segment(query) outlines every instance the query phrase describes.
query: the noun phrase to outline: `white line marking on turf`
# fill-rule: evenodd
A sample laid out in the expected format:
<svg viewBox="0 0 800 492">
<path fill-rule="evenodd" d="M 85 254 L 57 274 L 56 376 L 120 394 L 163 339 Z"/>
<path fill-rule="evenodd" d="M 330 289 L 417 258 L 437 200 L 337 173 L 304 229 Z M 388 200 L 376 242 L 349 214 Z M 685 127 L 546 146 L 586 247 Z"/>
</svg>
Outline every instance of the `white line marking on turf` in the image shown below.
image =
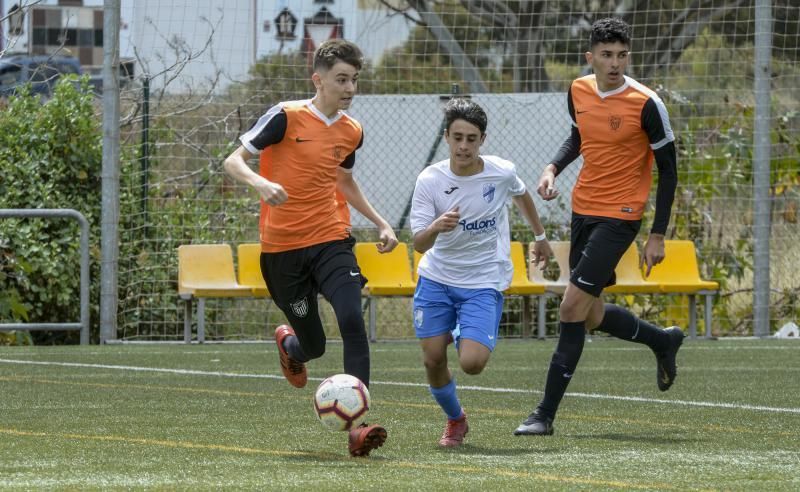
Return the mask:
<svg viewBox="0 0 800 492">
<path fill-rule="evenodd" d="M 39 361 L 0 359 L 0 363 L 13 364 L 106 369 L 146 372 L 239 378 L 262 379 L 272 379 L 281 380 L 285 378 L 281 375 L 263 374 L 237 373 L 183 369 L 157 368 L 135 366 Z M 800 414 L 800 408 L 772 407 L 756 405 L 698 401 L 657 399 L 651 398 L 588 393 L 580 393 L 570 392 L 566 394 L 573 397 L 649 403 L 670 404 L 675 405 L 760 411 L 778 413 L 785 413 Z M 458 389 L 500 393 L 517 393 L 521 394 L 540 393 L 542 391 L 511 388 L 496 388 L 464 385 Z M 427 388 L 428 384 L 390 381 L 372 381 L 373 384 L 409 387 L 422 387 Z M 320 381 L 324 378 L 309 378 L 309 380 Z"/>
</svg>

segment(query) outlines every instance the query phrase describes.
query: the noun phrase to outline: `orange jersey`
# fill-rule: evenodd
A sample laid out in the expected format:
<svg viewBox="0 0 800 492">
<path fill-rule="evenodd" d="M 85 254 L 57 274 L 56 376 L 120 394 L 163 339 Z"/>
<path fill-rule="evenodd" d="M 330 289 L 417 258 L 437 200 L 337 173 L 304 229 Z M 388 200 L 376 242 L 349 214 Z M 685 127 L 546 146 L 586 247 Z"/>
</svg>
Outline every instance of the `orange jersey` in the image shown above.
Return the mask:
<svg viewBox="0 0 800 492">
<path fill-rule="evenodd" d="M 572 208 L 577 214 L 633 220 L 641 219 L 652 183 L 653 151 L 674 140 L 664 104 L 654 92 L 631 78 L 625 76 L 625 82 L 620 88 L 604 93 L 599 92 L 594 74 L 574 80 L 570 89 L 572 118 L 580 134 L 580 152 L 583 156 L 584 162 L 572 195 Z"/>
<path fill-rule="evenodd" d="M 260 174 L 270 181 L 280 184 L 288 194 L 288 200 L 279 206 L 269 206 L 262 201 L 260 219 L 260 238 L 263 252 L 279 252 L 297 249 L 348 237 L 350 232 L 349 213 L 345 215 L 342 210 L 346 203 L 337 199 L 337 173 L 342 165 L 361 144 L 363 132 L 360 125 L 356 120 L 341 112 L 331 119 L 319 112 L 309 100 L 280 103 L 272 108 L 239 140 L 252 153 L 260 153 Z"/>
</svg>

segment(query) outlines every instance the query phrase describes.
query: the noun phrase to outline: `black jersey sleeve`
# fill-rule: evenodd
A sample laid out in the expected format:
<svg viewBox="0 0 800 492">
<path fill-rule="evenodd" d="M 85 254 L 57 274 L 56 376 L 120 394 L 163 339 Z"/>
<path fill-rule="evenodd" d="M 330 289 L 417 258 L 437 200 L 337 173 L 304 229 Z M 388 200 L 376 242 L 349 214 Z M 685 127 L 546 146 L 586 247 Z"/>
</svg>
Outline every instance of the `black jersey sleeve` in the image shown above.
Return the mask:
<svg viewBox="0 0 800 492">
<path fill-rule="evenodd" d="M 651 97 L 645 104 L 642 111 L 642 127 L 647 134 L 654 153 L 659 176 L 656 194 L 655 214 L 651 232 L 658 234 L 666 234 L 677 184 L 677 157 L 674 142 L 674 136 L 669 121 L 666 109 L 662 102 Z"/>
<path fill-rule="evenodd" d="M 349 154 L 339 166 L 343 168 L 349 170 L 353 168 L 355 163 L 355 150 L 360 148 L 363 144 L 364 139 L 363 130 L 362 131 L 361 138 L 358 145 L 354 151 Z"/>
<path fill-rule="evenodd" d="M 670 141 L 665 145 L 655 150 L 654 151 L 659 177 L 656 194 L 655 215 L 651 230 L 652 233 L 661 234 L 665 234 L 667 229 L 678 181 L 677 176 L 677 160 L 674 142 Z"/>
<path fill-rule="evenodd" d="M 556 168 L 556 176 L 559 174 L 580 155 L 581 138 L 577 126 L 574 104 L 572 100 L 571 87 L 567 94 L 568 109 L 572 122 L 570 134 L 562 144 L 552 161 Z"/>
<path fill-rule="evenodd" d="M 278 143 L 284 138 L 287 127 L 287 117 L 285 111 L 279 106 L 274 106 L 255 123 L 245 134 L 240 137 L 240 141 L 251 153 L 256 154 L 268 146 Z"/>
</svg>

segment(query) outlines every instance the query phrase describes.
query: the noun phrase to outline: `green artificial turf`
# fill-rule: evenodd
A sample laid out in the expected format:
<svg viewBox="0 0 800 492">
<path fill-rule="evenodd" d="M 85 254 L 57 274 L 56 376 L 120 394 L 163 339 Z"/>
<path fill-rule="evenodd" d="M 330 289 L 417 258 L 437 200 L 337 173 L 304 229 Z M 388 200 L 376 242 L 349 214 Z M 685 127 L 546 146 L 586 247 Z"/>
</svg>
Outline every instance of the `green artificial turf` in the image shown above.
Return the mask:
<svg viewBox="0 0 800 492">
<path fill-rule="evenodd" d="M 384 425 L 390 434 L 386 444 L 367 458 L 350 458 L 346 450 L 347 434 L 327 431 L 315 419 L 311 398 L 320 379 L 341 371 L 341 343 L 329 343 L 326 356 L 309 364 L 310 385 L 303 389 L 292 388 L 280 376 L 275 348 L 273 344 L 159 345 L 117 345 L 78 347 L 0 347 L 0 487 L 24 489 L 106 489 L 139 488 L 198 489 L 240 488 L 270 490 L 579 490 L 583 489 L 664 490 L 800 490 L 800 345 L 797 341 L 755 340 L 686 341 L 679 354 L 679 377 L 667 393 L 657 391 L 654 356 L 644 346 L 596 338 L 587 345 L 555 423 L 555 435 L 547 437 L 516 437 L 511 434 L 539 399 L 554 342 L 501 340 L 485 372 L 477 377 L 459 372 L 452 349 L 449 355 L 471 427 L 463 447 L 444 451 L 436 446 L 445 423 L 426 386 L 417 343 L 373 343 L 372 408 L 368 420 Z"/>
</svg>

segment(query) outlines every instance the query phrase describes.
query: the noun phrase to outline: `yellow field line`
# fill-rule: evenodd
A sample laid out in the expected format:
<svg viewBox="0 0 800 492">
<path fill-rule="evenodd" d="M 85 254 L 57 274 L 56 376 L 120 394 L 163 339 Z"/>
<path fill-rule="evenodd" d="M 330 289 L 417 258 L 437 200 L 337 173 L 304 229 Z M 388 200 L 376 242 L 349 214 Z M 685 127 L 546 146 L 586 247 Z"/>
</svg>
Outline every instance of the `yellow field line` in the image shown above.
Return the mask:
<svg viewBox="0 0 800 492">
<path fill-rule="evenodd" d="M 183 441 L 153 439 L 108 435 L 91 435 L 68 433 L 60 433 L 56 434 L 41 432 L 24 431 L 10 428 L 0 428 L 0 434 L 22 437 L 45 438 L 49 439 L 56 438 L 71 440 L 114 442 L 181 449 L 200 450 L 209 450 L 245 454 L 252 454 L 283 457 L 306 457 L 342 461 L 356 461 L 364 458 L 348 458 L 329 453 L 275 450 L 213 444 L 205 444 Z M 501 476 L 579 485 L 590 485 L 626 489 L 673 490 L 677 487 L 662 483 L 648 483 L 640 484 L 629 482 L 571 477 L 551 474 L 535 473 L 499 468 L 484 468 L 458 465 L 438 464 L 427 464 L 383 459 L 379 461 L 366 461 L 365 464 L 383 469 L 387 466 L 420 470 L 446 471 L 482 475 L 497 475 Z"/>
</svg>

